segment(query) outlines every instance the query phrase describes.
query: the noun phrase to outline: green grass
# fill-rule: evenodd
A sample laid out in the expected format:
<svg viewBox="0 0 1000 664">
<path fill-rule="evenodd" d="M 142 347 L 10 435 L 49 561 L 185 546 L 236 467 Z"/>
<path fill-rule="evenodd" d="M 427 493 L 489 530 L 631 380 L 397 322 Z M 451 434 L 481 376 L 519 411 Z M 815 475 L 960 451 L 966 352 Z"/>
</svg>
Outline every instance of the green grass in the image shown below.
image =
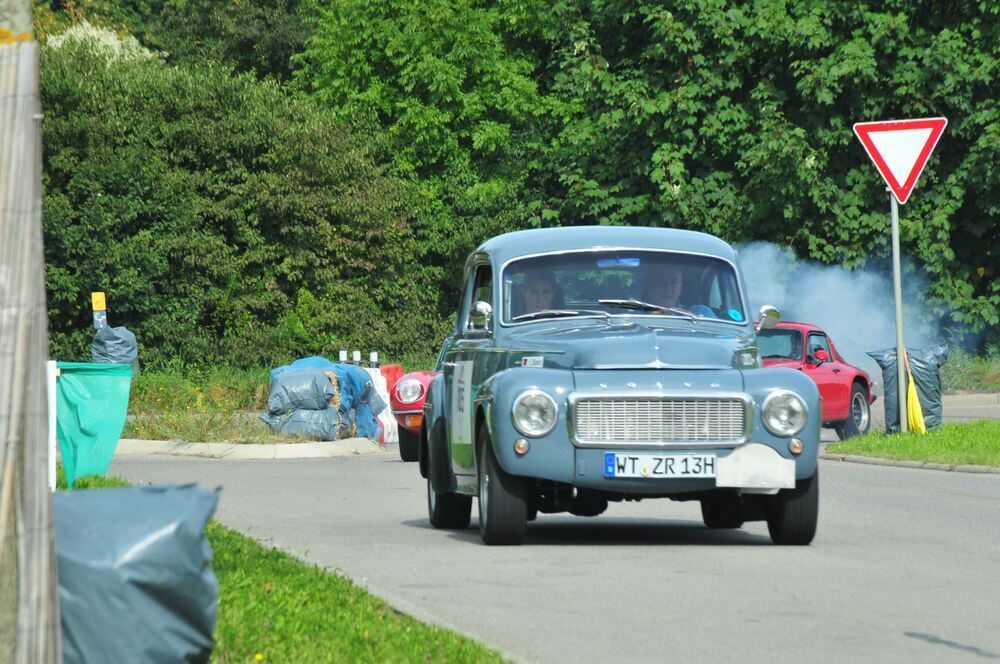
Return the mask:
<svg viewBox="0 0 1000 664">
<path fill-rule="evenodd" d="M 212 566 L 220 583 L 213 663 L 263 662 L 503 662 L 502 656 L 477 642 L 440 627 L 428 625 L 393 610 L 387 603 L 358 587 L 349 580 L 276 549 L 266 547 L 245 536 L 213 521 L 205 531 L 213 550 Z M 128 482 L 119 478 L 91 476 L 77 479 L 76 489 L 128 486 Z M 58 470 L 59 488 L 67 488 L 61 466 Z"/>
<path fill-rule="evenodd" d="M 1000 420 L 984 420 L 970 423 L 946 423 L 938 430 L 924 435 L 915 433 L 895 434 L 876 432 L 827 447 L 827 453 L 858 455 L 897 460 L 910 460 L 955 465 L 970 464 L 975 465 L 1000 466 Z"/>
<path fill-rule="evenodd" d="M 202 443 L 213 442 L 252 443 L 266 444 L 310 442 L 308 437 L 275 433 L 253 413 L 227 413 L 215 411 L 197 412 L 170 412 L 136 415 L 127 421 L 122 434 L 122 438 L 134 438 L 148 440 L 177 440 Z"/>
<path fill-rule="evenodd" d="M 955 350 L 950 353 L 948 359 L 941 368 L 941 374 L 943 389 L 947 392 L 963 391 L 968 392 L 1000 392 L 1000 350 L 992 347 L 985 356 L 972 356 L 961 350 Z"/>
<path fill-rule="evenodd" d="M 262 411 L 266 408 L 269 382 L 269 368 L 249 370 L 226 368 L 201 369 L 186 368 L 157 371 L 141 371 L 133 380 L 128 411 L 136 415 L 166 412 L 215 412 L 228 413 L 246 411 Z"/>
<path fill-rule="evenodd" d="M 471 640 L 444 629 L 424 624 L 396 612 L 384 602 L 352 584 L 349 580 L 304 563 L 281 551 L 267 548 L 214 522 L 207 531 L 215 553 L 213 566 L 220 580 L 219 620 L 216 630 L 217 646 L 213 662 L 252 662 L 259 653 L 264 661 L 283 662 L 500 662 L 500 655 Z"/>
</svg>

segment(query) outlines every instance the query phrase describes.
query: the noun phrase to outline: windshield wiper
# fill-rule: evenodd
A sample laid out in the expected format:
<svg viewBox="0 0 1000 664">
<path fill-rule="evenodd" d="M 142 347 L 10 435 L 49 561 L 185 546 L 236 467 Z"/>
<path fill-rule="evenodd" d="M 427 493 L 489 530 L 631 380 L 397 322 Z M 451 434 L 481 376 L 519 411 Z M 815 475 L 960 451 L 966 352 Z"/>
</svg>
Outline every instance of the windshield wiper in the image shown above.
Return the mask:
<svg viewBox="0 0 1000 664">
<path fill-rule="evenodd" d="M 770 355 L 763 355 L 762 358 L 763 359 L 781 358 L 784 359 L 794 359 L 794 358 L 780 354 L 772 354 Z"/>
<path fill-rule="evenodd" d="M 661 306 L 633 299 L 599 299 L 598 303 L 606 305 L 616 306 L 627 309 L 655 312 L 670 312 L 681 316 L 693 321 L 698 319 L 695 315 L 690 312 L 678 308 Z"/>
<path fill-rule="evenodd" d="M 611 315 L 607 312 L 596 310 L 574 310 L 552 309 L 546 309 L 517 316 L 512 318 L 511 321 L 534 320 L 532 319 L 563 317 L 582 315 L 588 314 L 591 315 L 599 315 L 604 316 L 607 320 L 611 320 Z"/>
</svg>

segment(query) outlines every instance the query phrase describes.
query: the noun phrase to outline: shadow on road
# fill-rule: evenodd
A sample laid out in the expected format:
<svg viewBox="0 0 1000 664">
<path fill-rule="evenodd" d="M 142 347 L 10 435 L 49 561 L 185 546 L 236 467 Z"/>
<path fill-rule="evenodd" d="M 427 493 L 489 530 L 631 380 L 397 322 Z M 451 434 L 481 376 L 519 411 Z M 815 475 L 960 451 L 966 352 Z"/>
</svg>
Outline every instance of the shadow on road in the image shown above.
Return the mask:
<svg viewBox="0 0 1000 664">
<path fill-rule="evenodd" d="M 738 529 L 732 530 L 708 530 L 700 522 L 675 520 L 630 519 L 574 520 L 563 517 L 548 519 L 541 517 L 528 525 L 524 545 L 654 545 L 667 546 L 690 545 L 753 546 L 772 545 L 770 538 Z M 472 524 L 464 530 L 441 531 L 453 540 L 482 546 L 475 518 Z M 426 519 L 414 519 L 401 522 L 407 527 L 433 530 Z"/>
<path fill-rule="evenodd" d="M 1000 659 L 1000 654 L 986 651 L 976 646 L 967 645 L 942 638 L 932 634 L 906 631 L 904 635 L 911 638 L 922 640 L 935 645 L 941 645 L 985 658 L 990 659 Z"/>
</svg>

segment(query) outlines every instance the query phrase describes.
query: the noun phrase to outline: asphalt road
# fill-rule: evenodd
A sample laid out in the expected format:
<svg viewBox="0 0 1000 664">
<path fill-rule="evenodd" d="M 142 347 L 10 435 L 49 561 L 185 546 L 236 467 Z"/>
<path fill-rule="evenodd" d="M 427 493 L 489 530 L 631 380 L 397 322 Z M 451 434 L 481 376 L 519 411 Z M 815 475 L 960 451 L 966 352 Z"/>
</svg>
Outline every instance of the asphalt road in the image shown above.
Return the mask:
<svg viewBox="0 0 1000 664">
<path fill-rule="evenodd" d="M 217 518 L 257 539 L 344 574 L 412 615 L 470 634 L 519 661 L 558 662 L 684 661 L 795 662 L 980 662 L 1000 660 L 1000 475 L 977 475 L 821 461 L 821 526 L 812 547 L 772 546 L 763 524 L 749 524 L 740 531 L 709 531 L 702 526 L 697 505 L 660 500 L 615 505 L 596 519 L 544 514 L 530 526 L 524 547 L 491 548 L 481 545 L 475 521 L 463 532 L 434 531 L 426 520 L 424 486 L 416 467 L 386 453 L 315 460 L 264 461 L 138 456 L 116 459 L 111 472 L 137 481 L 194 482 L 224 488 Z"/>
</svg>

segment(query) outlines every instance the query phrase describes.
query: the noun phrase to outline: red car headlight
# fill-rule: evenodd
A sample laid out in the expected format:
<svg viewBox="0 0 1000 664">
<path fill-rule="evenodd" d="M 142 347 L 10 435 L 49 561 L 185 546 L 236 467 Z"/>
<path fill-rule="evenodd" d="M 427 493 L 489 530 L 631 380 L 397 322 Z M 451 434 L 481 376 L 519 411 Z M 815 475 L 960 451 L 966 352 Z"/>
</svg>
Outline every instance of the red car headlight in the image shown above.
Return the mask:
<svg viewBox="0 0 1000 664">
<path fill-rule="evenodd" d="M 400 403 L 405 404 L 411 404 L 419 400 L 423 395 L 424 389 L 421 383 L 416 378 L 404 378 L 398 382 L 395 388 L 397 398 Z"/>
</svg>

